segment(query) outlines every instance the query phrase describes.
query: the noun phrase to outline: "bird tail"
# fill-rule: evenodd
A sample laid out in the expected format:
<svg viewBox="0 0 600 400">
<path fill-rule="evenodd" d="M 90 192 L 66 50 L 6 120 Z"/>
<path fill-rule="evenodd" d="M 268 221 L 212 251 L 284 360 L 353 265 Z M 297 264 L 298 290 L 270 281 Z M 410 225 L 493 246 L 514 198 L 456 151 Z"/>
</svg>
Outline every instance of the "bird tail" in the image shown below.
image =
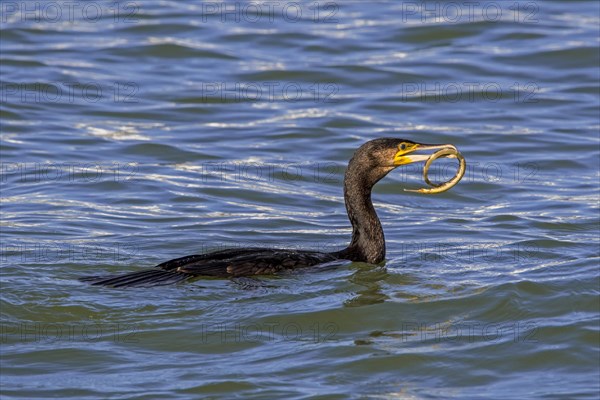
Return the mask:
<svg viewBox="0 0 600 400">
<path fill-rule="evenodd" d="M 79 278 L 80 281 L 90 283 L 93 285 L 117 287 L 159 286 L 175 284 L 186 280 L 192 277 L 192 275 L 185 273 L 160 269 L 149 269 L 137 272 L 118 275 L 91 276 Z"/>
</svg>

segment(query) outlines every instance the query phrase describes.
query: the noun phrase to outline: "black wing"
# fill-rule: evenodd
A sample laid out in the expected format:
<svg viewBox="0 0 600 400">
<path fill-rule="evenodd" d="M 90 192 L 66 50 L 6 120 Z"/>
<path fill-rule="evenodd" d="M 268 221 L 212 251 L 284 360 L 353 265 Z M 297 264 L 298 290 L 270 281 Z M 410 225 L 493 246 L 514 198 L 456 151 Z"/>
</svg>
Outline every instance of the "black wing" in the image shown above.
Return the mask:
<svg viewBox="0 0 600 400">
<path fill-rule="evenodd" d="M 232 277 L 273 274 L 285 270 L 311 266 L 335 260 L 336 256 L 326 253 L 273 249 L 249 248 L 245 249 L 230 249 L 199 255 L 193 255 L 174 259 L 158 265 L 154 269 L 114 276 L 100 276 L 84 277 L 79 280 L 98 285 L 117 287 L 150 285 L 155 286 L 172 284 L 184 281 L 197 276 Z"/>
</svg>

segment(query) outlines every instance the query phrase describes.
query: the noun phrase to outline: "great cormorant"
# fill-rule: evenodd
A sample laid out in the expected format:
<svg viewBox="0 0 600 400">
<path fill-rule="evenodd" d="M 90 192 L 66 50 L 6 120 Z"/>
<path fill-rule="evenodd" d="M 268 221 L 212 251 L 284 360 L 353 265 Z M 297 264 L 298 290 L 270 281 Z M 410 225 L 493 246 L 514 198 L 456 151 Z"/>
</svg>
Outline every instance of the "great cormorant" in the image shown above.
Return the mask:
<svg viewBox="0 0 600 400">
<path fill-rule="evenodd" d="M 344 194 L 346 210 L 353 229 L 351 242 L 345 249 L 331 253 L 322 252 L 260 248 L 230 249 L 179 258 L 162 263 L 151 269 L 115 276 L 97 276 L 80 278 L 93 284 L 116 287 L 171 284 L 199 276 L 222 277 L 233 277 L 272 274 L 287 270 L 308 267 L 337 260 L 347 260 L 377 264 L 384 260 L 386 252 L 384 234 L 382 227 L 371 200 L 371 192 L 374 185 L 391 171 L 400 166 L 421 161 L 427 161 L 423 173 L 425 181 L 433 188 L 415 190 L 422 193 L 438 193 L 446 190 L 458 183 L 464 174 L 466 166 L 464 158 L 453 145 L 447 144 L 432 145 L 417 143 L 409 140 L 390 138 L 381 138 L 367 142 L 358 148 L 349 162 L 344 179 Z M 457 158 L 459 162 L 459 169 L 455 177 L 445 183 L 437 185 L 430 182 L 427 173 L 432 161 L 441 157 Z M 416 151 L 439 150 L 431 155 L 417 155 Z"/>
</svg>

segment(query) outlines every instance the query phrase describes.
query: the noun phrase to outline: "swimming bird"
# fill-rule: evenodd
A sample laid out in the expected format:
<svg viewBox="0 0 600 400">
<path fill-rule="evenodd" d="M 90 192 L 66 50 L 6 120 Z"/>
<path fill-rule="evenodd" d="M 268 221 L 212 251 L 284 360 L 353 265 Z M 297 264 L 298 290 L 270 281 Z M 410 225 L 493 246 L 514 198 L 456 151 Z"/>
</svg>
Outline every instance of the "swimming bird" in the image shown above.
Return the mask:
<svg viewBox="0 0 600 400">
<path fill-rule="evenodd" d="M 167 261 L 152 268 L 136 272 L 113 276 L 92 276 L 79 279 L 93 284 L 116 287 L 172 284 L 200 276 L 213 277 L 235 277 L 274 274 L 287 270 L 309 267 L 337 260 L 346 260 L 376 264 L 381 263 L 385 259 L 386 250 L 384 234 L 381 223 L 372 204 L 371 193 L 373 186 L 395 168 L 416 162 L 427 161 L 423 173 L 426 182 L 435 188 L 420 189 L 416 191 L 423 193 L 438 193 L 446 190 L 458 183 L 464 174 L 466 165 L 463 157 L 452 144 L 425 144 L 403 139 L 389 138 L 380 138 L 366 142 L 356 150 L 347 167 L 344 180 L 344 193 L 345 205 L 352 228 L 352 237 L 349 245 L 340 251 L 328 252 L 259 248 L 243 248 L 227 249 L 204 254 L 192 255 Z M 459 162 L 459 169 L 455 177 L 446 183 L 436 185 L 430 182 L 427 175 L 428 169 L 433 160 L 442 157 L 457 158 Z M 425 156 L 416 152 L 438 150 L 433 154 Z"/>
</svg>

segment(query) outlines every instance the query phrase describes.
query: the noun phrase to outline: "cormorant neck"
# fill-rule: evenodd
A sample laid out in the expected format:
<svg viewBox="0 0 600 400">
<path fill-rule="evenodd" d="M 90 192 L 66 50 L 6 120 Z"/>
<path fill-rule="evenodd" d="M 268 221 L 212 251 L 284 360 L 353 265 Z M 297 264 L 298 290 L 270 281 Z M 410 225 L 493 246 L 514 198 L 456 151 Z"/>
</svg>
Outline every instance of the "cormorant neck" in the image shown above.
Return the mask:
<svg viewBox="0 0 600 400">
<path fill-rule="evenodd" d="M 394 168 L 387 168 L 376 170 L 368 168 L 359 162 L 354 157 L 350 162 L 344 178 L 344 195 L 346 208 L 353 230 L 351 242 L 347 248 L 339 252 L 338 256 L 342 258 L 376 264 L 384 260 L 386 251 L 384 233 L 382 227 L 371 200 L 371 192 L 373 185 Z"/>
</svg>

